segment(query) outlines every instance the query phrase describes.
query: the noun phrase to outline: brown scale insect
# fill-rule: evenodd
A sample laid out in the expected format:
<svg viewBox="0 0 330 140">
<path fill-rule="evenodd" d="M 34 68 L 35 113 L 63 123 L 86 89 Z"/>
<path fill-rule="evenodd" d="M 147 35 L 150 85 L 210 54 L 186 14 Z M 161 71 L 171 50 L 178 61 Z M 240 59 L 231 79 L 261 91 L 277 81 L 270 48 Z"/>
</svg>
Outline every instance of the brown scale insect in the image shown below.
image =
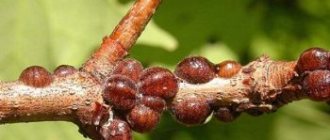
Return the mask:
<svg viewBox="0 0 330 140">
<path fill-rule="evenodd" d="M 39 88 L 45 87 L 51 84 L 52 80 L 53 80 L 51 75 L 45 68 L 38 66 L 31 66 L 23 70 L 23 71 L 20 76 L 19 79 L 21 81 L 26 85 L 34 87 Z"/>
<path fill-rule="evenodd" d="M 213 64 L 205 58 L 203 57 L 196 56 L 194 57 L 190 57 L 186 58 L 178 64 L 175 70 L 175 74 L 180 78 L 181 78 L 190 83 L 195 83 L 193 84 L 200 83 L 204 83 L 208 82 L 214 78 L 215 78 L 215 68 Z"/>
<path fill-rule="evenodd" d="M 125 59 L 118 61 L 115 66 L 113 71 L 112 74 L 117 74 L 124 75 L 128 77 L 134 81 L 137 82 L 142 71 L 143 71 L 143 67 L 141 63 L 138 61 L 134 59 Z"/>
<path fill-rule="evenodd" d="M 136 100 L 137 89 L 135 84 L 134 81 L 125 76 L 119 75 L 112 75 L 105 83 L 105 87 L 103 91 L 103 96 L 104 100 L 113 105 L 115 109 L 122 110 L 128 110 L 133 108 L 135 104 Z"/>
<path fill-rule="evenodd" d="M 148 132 L 155 128 L 158 123 L 160 119 L 160 113 L 144 105 L 140 104 L 141 105 L 137 105 L 127 114 L 126 118 L 128 122 L 132 128 L 134 130 L 141 133 Z"/>
<path fill-rule="evenodd" d="M 166 104 L 165 100 L 159 97 L 153 96 L 142 96 L 139 100 L 140 103 L 160 113 L 164 111 L 166 106 Z"/>
<path fill-rule="evenodd" d="M 235 75 L 240 71 L 242 66 L 237 62 L 236 61 L 228 60 L 226 61 L 224 61 L 219 64 L 216 65 L 216 70 L 219 77 L 228 78 L 230 78 Z"/>
<path fill-rule="evenodd" d="M 196 125 L 203 124 L 208 116 L 210 115 L 211 111 L 212 111 L 208 101 L 206 98 L 197 96 L 195 95 L 190 95 L 183 97 L 183 98 L 176 101 L 170 106 L 170 110 L 173 115 L 176 119 L 178 121 L 184 124 L 189 125 Z"/>
<path fill-rule="evenodd" d="M 329 53 L 325 50 L 320 48 L 312 48 L 305 51 L 301 54 L 297 63 L 297 70 L 299 74 L 300 74 L 306 71 L 311 71 L 319 69 L 327 69 L 330 59 Z"/>
<path fill-rule="evenodd" d="M 104 140 L 132 140 L 132 132 L 130 126 L 125 121 L 117 119 L 115 119 L 103 125 L 100 130 L 100 133 Z"/>
<path fill-rule="evenodd" d="M 167 69 L 158 67 L 152 67 L 143 71 L 140 77 L 139 90 L 139 92 L 143 94 L 144 95 L 157 96 L 166 99 L 170 99 L 174 97 L 178 91 L 178 82 L 174 74 Z"/>
<path fill-rule="evenodd" d="M 61 65 L 57 67 L 54 71 L 53 75 L 61 77 L 65 77 L 66 76 L 71 75 L 77 72 L 78 70 L 73 67 L 74 66 L 66 65 Z"/>
<path fill-rule="evenodd" d="M 213 114 L 214 117 L 220 121 L 225 122 L 231 122 L 235 120 L 240 114 L 239 112 L 236 112 L 231 109 L 232 108 L 225 107 L 221 107 L 217 109 L 216 109 Z"/>
<path fill-rule="evenodd" d="M 328 70 L 318 70 L 310 72 L 304 79 L 303 82 L 303 90 L 306 92 L 308 97 L 313 100 L 318 101 L 329 101 L 330 99 L 330 71 Z"/>
</svg>

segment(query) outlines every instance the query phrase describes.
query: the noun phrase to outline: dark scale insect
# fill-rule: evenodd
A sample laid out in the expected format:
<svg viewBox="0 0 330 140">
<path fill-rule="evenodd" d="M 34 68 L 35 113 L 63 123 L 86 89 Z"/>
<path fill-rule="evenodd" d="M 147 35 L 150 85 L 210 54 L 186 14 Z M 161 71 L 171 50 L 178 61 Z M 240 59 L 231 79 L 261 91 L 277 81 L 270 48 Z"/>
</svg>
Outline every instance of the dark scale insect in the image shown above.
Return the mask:
<svg viewBox="0 0 330 140">
<path fill-rule="evenodd" d="M 119 119 L 114 119 L 101 126 L 100 133 L 104 140 L 132 140 L 132 132 L 130 127 L 128 123 L 124 121 Z"/>
<path fill-rule="evenodd" d="M 311 72 L 304 78 L 303 83 L 303 89 L 306 93 L 309 98 L 316 101 L 329 101 L 330 99 L 330 71 L 328 70 L 316 70 Z"/>
<path fill-rule="evenodd" d="M 217 109 L 216 109 L 213 114 L 214 117 L 220 121 L 225 122 L 231 122 L 235 120 L 240 114 L 239 112 L 236 112 L 231 109 L 232 108 L 226 107 L 221 107 Z"/>
<path fill-rule="evenodd" d="M 161 113 L 162 112 L 165 110 L 166 104 L 165 100 L 159 97 L 153 96 L 143 96 L 143 95 L 138 99 L 140 103 L 156 111 Z"/>
<path fill-rule="evenodd" d="M 195 83 L 193 84 L 200 83 L 204 83 L 208 82 L 214 78 L 215 78 L 215 68 L 213 64 L 205 58 L 203 57 L 194 56 L 196 57 L 190 57 L 186 58 L 178 64 L 175 70 L 175 74 L 180 78 L 190 83 Z"/>
<path fill-rule="evenodd" d="M 51 84 L 52 80 L 53 80 L 51 75 L 45 68 L 38 66 L 31 66 L 23 70 L 23 71 L 20 76 L 19 79 L 21 81 L 26 85 L 34 87 L 39 88 L 45 87 Z"/>
<path fill-rule="evenodd" d="M 170 99 L 174 97 L 178 91 L 178 81 L 172 72 L 167 69 L 158 67 L 150 67 L 152 68 L 145 69 L 140 76 L 139 91 L 141 93 L 144 95 L 157 96 L 166 99 Z"/>
<path fill-rule="evenodd" d="M 319 48 L 312 48 L 305 51 L 301 54 L 297 63 L 297 70 L 299 74 L 300 74 L 306 71 L 311 71 L 319 69 L 327 69 L 329 62 L 330 57 L 328 52 L 326 50 Z"/>
<path fill-rule="evenodd" d="M 111 75 L 113 76 L 109 77 L 105 83 L 105 86 L 103 92 L 103 96 L 104 100 L 113 105 L 115 109 L 122 110 L 128 110 L 133 108 L 135 104 L 136 100 L 137 89 L 135 84 L 134 81 L 129 78 L 125 76 L 119 75 Z"/>
<path fill-rule="evenodd" d="M 160 113 L 144 105 L 140 104 L 141 105 L 137 105 L 127 114 L 126 118 L 133 130 L 141 133 L 148 132 L 155 128 L 158 123 L 159 123 L 160 119 Z"/>
<path fill-rule="evenodd" d="M 143 71 L 143 67 L 141 63 L 135 59 L 127 58 L 128 59 L 124 59 L 117 62 L 112 73 L 113 74 L 117 74 L 124 75 L 128 77 L 134 81 L 137 82 L 142 71 Z"/>
<path fill-rule="evenodd" d="M 78 70 L 72 66 L 68 65 L 61 65 L 57 67 L 54 71 L 53 75 L 61 77 L 63 77 L 74 74 L 74 73 L 78 72 Z"/>
<path fill-rule="evenodd" d="M 208 116 L 210 115 L 211 111 L 212 111 L 208 101 L 206 98 L 197 96 L 195 95 L 187 95 L 189 96 L 185 96 L 180 99 L 177 100 L 170 105 L 170 110 L 174 117 L 180 122 L 187 125 L 196 125 L 203 124 Z"/>
</svg>

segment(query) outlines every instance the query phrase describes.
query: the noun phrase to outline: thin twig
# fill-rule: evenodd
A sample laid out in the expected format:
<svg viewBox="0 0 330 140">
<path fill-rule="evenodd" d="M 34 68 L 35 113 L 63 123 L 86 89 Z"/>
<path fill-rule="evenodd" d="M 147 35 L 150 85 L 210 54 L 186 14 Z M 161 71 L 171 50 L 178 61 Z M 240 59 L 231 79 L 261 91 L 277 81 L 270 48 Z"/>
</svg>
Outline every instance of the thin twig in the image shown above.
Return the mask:
<svg viewBox="0 0 330 140">
<path fill-rule="evenodd" d="M 104 38 L 101 46 L 83 66 L 83 70 L 91 73 L 100 80 L 107 76 L 111 73 L 114 62 L 125 57 L 128 53 L 128 51 L 134 44 L 142 32 L 156 10 L 162 0 L 137 0 L 133 6 L 126 15 L 117 26 L 110 36 Z"/>
</svg>

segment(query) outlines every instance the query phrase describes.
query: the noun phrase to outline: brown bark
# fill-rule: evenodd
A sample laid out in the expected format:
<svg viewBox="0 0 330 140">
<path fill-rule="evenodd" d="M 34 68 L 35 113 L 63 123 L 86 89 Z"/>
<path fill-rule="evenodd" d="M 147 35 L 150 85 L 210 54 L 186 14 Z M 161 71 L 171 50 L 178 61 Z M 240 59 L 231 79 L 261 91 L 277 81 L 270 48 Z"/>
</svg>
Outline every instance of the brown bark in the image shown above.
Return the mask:
<svg viewBox="0 0 330 140">
<path fill-rule="evenodd" d="M 86 125 L 92 123 L 92 116 L 95 109 L 95 103 L 103 104 L 102 93 L 102 85 L 94 78 L 87 73 L 83 72 L 79 72 L 65 77 L 55 77 L 51 85 L 43 88 L 36 88 L 24 85 L 21 81 L 9 82 L 0 83 L 0 123 L 30 122 L 33 121 L 54 121 L 58 120 L 71 121 L 85 121 Z M 289 102 L 303 96 L 299 93 L 292 93 L 300 90 L 295 83 L 290 83 L 295 77 L 295 61 L 289 62 L 282 62 L 272 61 L 267 58 L 262 58 L 243 67 L 241 71 L 235 76 L 231 78 L 216 78 L 209 82 L 204 84 L 190 84 L 181 80 L 179 87 L 179 91 L 174 100 L 178 100 L 189 94 L 197 94 L 214 100 L 218 103 L 225 105 L 234 103 L 243 105 L 241 109 L 244 111 L 253 108 L 262 108 L 268 110 L 264 112 L 271 112 L 281 105 Z M 285 98 L 285 102 L 281 97 L 287 94 L 292 95 Z"/>
<path fill-rule="evenodd" d="M 95 102 L 104 103 L 101 94 L 102 92 L 100 84 L 92 77 L 88 73 L 80 72 L 66 77 L 55 77 L 53 82 L 49 86 L 42 88 L 37 88 L 25 85 L 21 81 L 5 82 L 0 84 L 0 123 L 32 122 L 37 121 L 73 121 L 71 122 L 77 121 L 78 117 L 82 118 L 86 118 L 86 120 L 90 120 L 93 108 Z"/>
<path fill-rule="evenodd" d="M 128 50 L 132 47 L 151 18 L 161 1 L 162 0 L 137 0 L 128 13 L 121 21 L 118 25 L 114 30 L 110 36 L 105 36 L 101 45 L 101 46 L 83 66 L 83 70 L 90 73 L 96 77 L 100 80 L 107 76 L 111 73 L 114 62 L 123 58 L 128 54 Z"/>
</svg>

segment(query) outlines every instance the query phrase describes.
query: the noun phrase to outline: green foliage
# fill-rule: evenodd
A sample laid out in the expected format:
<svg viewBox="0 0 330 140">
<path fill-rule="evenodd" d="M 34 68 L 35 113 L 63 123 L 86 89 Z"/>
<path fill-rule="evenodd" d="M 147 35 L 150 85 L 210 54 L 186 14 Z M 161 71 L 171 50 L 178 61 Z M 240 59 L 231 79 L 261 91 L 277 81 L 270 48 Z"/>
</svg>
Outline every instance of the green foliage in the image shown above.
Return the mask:
<svg viewBox="0 0 330 140">
<path fill-rule="evenodd" d="M 275 59 L 288 60 L 294 60 L 304 49 L 314 46 L 318 46 L 329 49 L 330 43 L 330 2 L 321 0 L 271 0 L 267 1 L 259 0 L 234 1 L 229 0 L 164 0 L 152 21 L 145 31 L 132 51 L 131 56 L 143 62 L 144 66 L 155 65 L 165 66 L 173 69 L 176 63 L 188 55 L 203 55 L 215 63 L 228 59 L 238 60 L 244 64 L 263 54 L 267 54 Z M 30 65 L 40 65 L 52 70 L 59 64 L 68 64 L 79 67 L 99 45 L 103 37 L 109 34 L 129 7 L 132 1 L 98 0 L 0 0 L 0 67 L 1 65 L 0 80 L 16 80 L 22 69 Z M 326 140 L 330 139 L 329 131 L 330 127 L 329 106 L 322 104 L 315 104 L 308 101 L 301 101 L 289 105 L 272 114 L 255 117 L 244 115 L 234 122 L 227 124 L 221 123 L 214 120 L 205 125 L 196 127 L 185 127 L 175 122 L 169 114 L 165 113 L 159 126 L 152 133 L 143 135 L 139 134 L 134 135 L 137 140 L 197 140 L 201 139 L 214 140 L 222 139 L 231 140 L 307 140 L 311 139 Z M 77 127 L 70 123 L 56 122 L 45 122 L 41 123 L 13 124 L 0 126 L 0 139 L 9 140 L 78 140 L 83 138 L 77 131 Z"/>
</svg>

